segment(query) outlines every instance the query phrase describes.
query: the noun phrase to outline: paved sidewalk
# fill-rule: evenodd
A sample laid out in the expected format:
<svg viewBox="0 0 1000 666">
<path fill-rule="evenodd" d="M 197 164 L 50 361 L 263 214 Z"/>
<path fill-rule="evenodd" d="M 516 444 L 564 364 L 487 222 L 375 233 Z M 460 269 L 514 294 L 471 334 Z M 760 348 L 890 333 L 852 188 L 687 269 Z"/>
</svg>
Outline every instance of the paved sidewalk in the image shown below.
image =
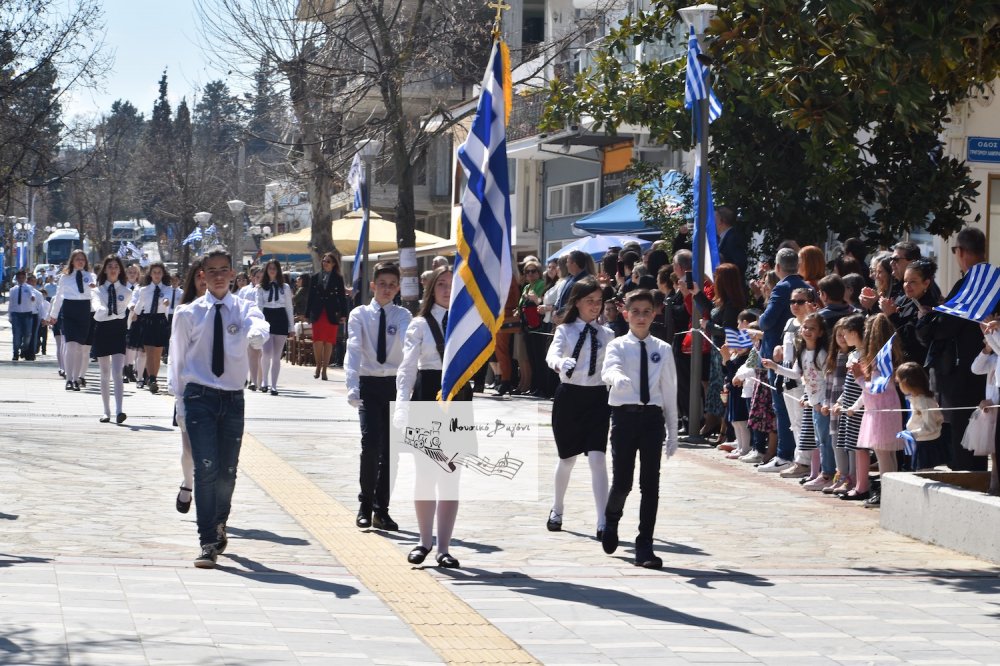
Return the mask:
<svg viewBox="0 0 1000 666">
<path fill-rule="evenodd" d="M 0 309 L 0 664 L 397 664 L 536 660 L 543 663 L 690 663 L 849 664 L 877 662 L 955 664 L 1000 663 L 1000 571 L 988 563 L 882 531 L 875 512 L 800 490 L 794 482 L 766 477 L 706 449 L 684 449 L 664 466 L 656 548 L 666 567 L 658 573 L 632 567 L 630 543 L 609 558 L 593 537 L 594 519 L 587 464 L 579 462 L 570 487 L 562 533 L 545 531 L 555 446 L 543 444 L 541 502 L 462 503 L 453 553 L 463 564 L 461 571 L 411 570 L 404 557 L 417 538 L 406 489 L 396 489 L 393 515 L 402 527 L 400 533 L 358 532 L 350 523 L 356 507 L 358 415 L 346 405 L 341 372 L 321 383 L 306 368 L 284 367 L 282 396 L 248 395 L 247 439 L 230 524 L 231 542 L 216 571 L 195 570 L 189 561 L 198 553 L 193 513 L 181 515 L 172 508 L 179 479 L 179 433 L 170 426 L 171 397 L 126 389 L 124 426 L 98 424 L 101 412 L 95 365 L 85 392 L 65 393 L 50 356 L 33 363 L 10 363 L 10 332 Z M 631 541 L 638 499 L 631 498 L 622 525 L 623 541 Z"/>
</svg>

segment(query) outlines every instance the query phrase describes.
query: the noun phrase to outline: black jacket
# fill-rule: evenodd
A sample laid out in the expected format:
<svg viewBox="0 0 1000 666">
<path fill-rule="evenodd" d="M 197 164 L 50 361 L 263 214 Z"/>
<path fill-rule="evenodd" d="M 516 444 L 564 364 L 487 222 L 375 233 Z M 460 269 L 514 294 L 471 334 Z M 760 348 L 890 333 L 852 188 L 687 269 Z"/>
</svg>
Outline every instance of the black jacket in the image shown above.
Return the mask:
<svg viewBox="0 0 1000 666">
<path fill-rule="evenodd" d="M 306 309 L 306 316 L 310 322 L 315 322 L 320 318 L 320 314 L 325 312 L 329 322 L 336 325 L 341 318 L 348 316 L 344 280 L 338 273 L 331 273 L 327 286 L 323 288 L 322 273 L 312 275 Z"/>
</svg>

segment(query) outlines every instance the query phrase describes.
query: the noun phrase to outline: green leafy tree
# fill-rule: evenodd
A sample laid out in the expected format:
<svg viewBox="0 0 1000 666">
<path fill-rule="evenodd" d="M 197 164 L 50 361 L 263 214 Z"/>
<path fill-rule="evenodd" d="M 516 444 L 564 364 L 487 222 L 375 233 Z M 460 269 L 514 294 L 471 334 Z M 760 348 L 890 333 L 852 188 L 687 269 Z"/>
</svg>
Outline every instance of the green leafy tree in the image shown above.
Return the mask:
<svg viewBox="0 0 1000 666">
<path fill-rule="evenodd" d="M 716 199 L 735 208 L 753 231 L 764 231 L 766 248 L 782 237 L 821 243 L 830 229 L 841 236 L 863 234 L 886 243 L 919 226 L 946 237 L 962 226 L 977 188 L 965 164 L 945 155 L 939 139 L 955 106 L 981 91 L 1000 74 L 1000 5 L 994 0 L 941 0 L 930 4 L 898 0 L 836 0 L 804 3 L 785 0 L 733 0 L 722 7 L 708 29 L 705 51 L 713 60 L 713 86 L 725 109 L 722 117 L 712 125 L 711 168 Z M 691 146 L 691 119 L 683 104 L 685 58 L 636 62 L 630 58 L 636 44 L 687 41 L 676 10 L 690 3 L 679 0 L 657 0 L 650 11 L 630 17 L 607 39 L 593 69 L 572 80 L 553 84 L 549 119 L 561 125 L 564 117 L 592 117 L 599 127 L 613 132 L 623 123 L 646 125 L 653 138 L 680 149 Z"/>
</svg>

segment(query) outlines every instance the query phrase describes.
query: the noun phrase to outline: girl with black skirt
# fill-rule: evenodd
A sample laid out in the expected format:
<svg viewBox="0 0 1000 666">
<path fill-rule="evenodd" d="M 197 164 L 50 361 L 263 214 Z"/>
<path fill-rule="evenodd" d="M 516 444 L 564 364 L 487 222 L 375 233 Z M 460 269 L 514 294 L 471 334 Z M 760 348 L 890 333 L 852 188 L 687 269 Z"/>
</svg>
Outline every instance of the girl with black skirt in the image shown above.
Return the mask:
<svg viewBox="0 0 1000 666">
<path fill-rule="evenodd" d="M 556 468 L 554 500 L 546 525 L 549 531 L 561 531 L 565 496 L 572 470 L 579 454 L 587 456 L 591 471 L 591 480 L 597 518 L 597 537 L 601 538 L 605 524 L 605 510 L 608 498 L 608 477 L 606 455 L 610 418 L 607 388 L 600 377 L 607 345 L 615 336 L 612 331 L 596 322 L 603 309 L 604 303 L 602 286 L 592 276 L 574 283 L 567 304 L 567 313 L 562 324 L 557 328 L 546 356 L 546 364 L 560 375 L 561 382 L 555 394 L 552 412 L 552 428 L 560 460 Z"/>
<path fill-rule="evenodd" d="M 109 255 L 105 260 L 97 280 L 98 287 L 93 290 L 91 302 L 95 320 L 94 351 L 99 363 L 101 378 L 101 393 L 104 409 L 100 422 L 107 423 L 111 421 L 110 394 L 112 381 L 114 385 L 116 423 L 120 424 L 126 420 L 126 415 L 123 411 L 123 375 L 125 359 L 127 329 L 126 324 L 127 304 L 131 302 L 132 292 L 127 283 L 125 268 L 118 255 Z"/>
<path fill-rule="evenodd" d="M 143 381 L 137 375 L 136 368 L 143 369 L 145 365 L 145 357 L 142 342 L 141 326 L 131 316 L 132 309 L 130 301 L 126 316 L 127 330 L 124 378 L 124 383 L 135 382 L 139 384 L 138 388 L 142 388 Z M 133 294 L 140 286 L 142 272 L 138 264 L 131 264 L 126 269 L 127 286 Z"/>
<path fill-rule="evenodd" d="M 66 390 L 80 391 L 81 370 L 85 365 L 84 347 L 87 343 L 91 330 L 92 315 L 91 310 L 91 295 L 96 286 L 96 277 L 89 269 L 89 263 L 83 250 L 76 249 L 72 252 L 68 263 L 61 276 L 49 315 L 50 325 L 62 315 L 61 323 L 65 346 Z"/>
<path fill-rule="evenodd" d="M 453 274 L 449 267 L 439 267 L 431 276 L 417 317 L 413 318 L 407 329 L 403 346 L 403 358 L 396 377 L 397 401 L 394 423 L 397 427 L 406 427 L 407 401 L 435 401 L 441 389 L 444 342 L 451 292 Z M 458 568 L 460 563 L 449 552 L 459 504 L 457 499 L 426 499 L 434 496 L 434 488 L 429 486 L 432 480 L 421 476 L 418 462 L 414 504 L 421 543 L 408 554 L 408 563 L 421 564 L 433 547 L 433 531 L 435 514 L 437 518 L 437 563 L 443 568 Z M 466 386 L 454 399 L 467 401 L 472 399 L 471 390 Z M 444 490 L 457 498 L 457 488 Z"/>
<path fill-rule="evenodd" d="M 142 341 L 145 353 L 145 366 L 148 378 L 148 386 L 150 393 L 157 394 L 159 389 L 157 378 L 163 350 L 169 340 L 170 332 L 168 318 L 174 290 L 169 284 L 169 277 L 163 262 L 154 262 L 150 266 L 143 281 L 143 286 L 134 292 L 132 302 L 132 317 L 138 321 L 142 332 Z"/>
<path fill-rule="evenodd" d="M 279 260 L 271 259 L 265 266 L 260 285 L 256 292 L 257 303 L 270 327 L 270 335 L 262 350 L 260 381 L 260 392 L 267 392 L 270 388 L 270 395 L 278 396 L 277 384 L 281 363 L 281 359 L 286 339 L 293 330 L 294 321 L 293 306 L 293 293 L 291 287 L 285 282 Z"/>
</svg>

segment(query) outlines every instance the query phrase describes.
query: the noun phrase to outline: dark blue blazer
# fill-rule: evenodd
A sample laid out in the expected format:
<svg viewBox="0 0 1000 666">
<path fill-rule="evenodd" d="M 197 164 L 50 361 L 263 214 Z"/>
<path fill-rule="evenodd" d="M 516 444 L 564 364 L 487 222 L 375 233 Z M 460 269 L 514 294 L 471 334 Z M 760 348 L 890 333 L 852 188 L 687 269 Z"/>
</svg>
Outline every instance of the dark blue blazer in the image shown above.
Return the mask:
<svg viewBox="0 0 1000 666">
<path fill-rule="evenodd" d="M 718 243 L 718 249 L 721 263 L 733 263 L 739 267 L 741 275 L 745 275 L 747 267 L 747 246 L 746 241 L 741 232 L 733 226 Z"/>
<path fill-rule="evenodd" d="M 773 349 L 781 343 L 783 330 L 786 323 L 791 317 L 790 304 L 790 296 L 795 289 L 811 287 L 797 274 L 788 276 L 779 282 L 773 289 L 764 311 L 759 319 L 758 324 L 763 333 L 761 357 L 771 359 L 773 354 Z"/>
</svg>

